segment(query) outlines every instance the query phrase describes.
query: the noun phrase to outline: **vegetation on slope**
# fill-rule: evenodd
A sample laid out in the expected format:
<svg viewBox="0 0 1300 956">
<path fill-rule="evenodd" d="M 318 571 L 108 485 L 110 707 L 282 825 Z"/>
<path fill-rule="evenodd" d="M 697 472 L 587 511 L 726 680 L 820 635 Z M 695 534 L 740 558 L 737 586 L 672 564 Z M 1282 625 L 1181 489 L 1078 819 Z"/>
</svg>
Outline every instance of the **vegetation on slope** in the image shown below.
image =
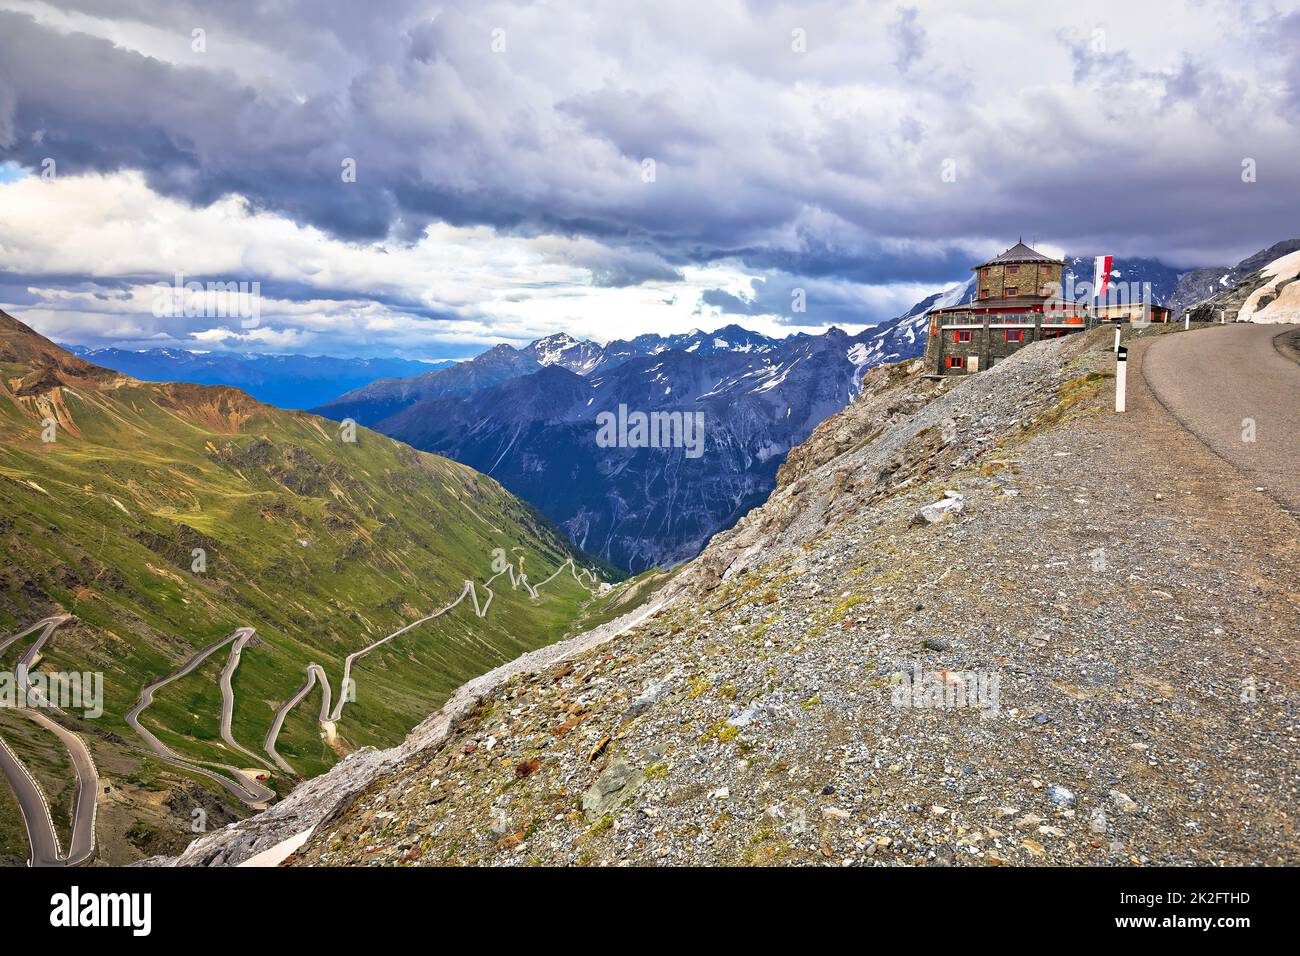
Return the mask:
<svg viewBox="0 0 1300 956">
<path fill-rule="evenodd" d="M 323 665 L 337 695 L 344 657 L 453 601 L 467 579 L 482 582 L 492 575 L 495 548 L 539 582 L 572 556 L 582 565 L 594 566 L 533 509 L 481 474 L 358 427 L 351 443 L 336 424 L 305 413 L 274 410 L 231 388 L 139 382 L 81 362 L 0 312 L 0 628 L 13 630 L 61 608 L 78 619 L 59 630 L 45 651 L 47 670 L 104 671 L 104 715 L 78 725 L 102 746 L 138 743 L 122 718 L 146 683 L 173 672 L 187 656 L 245 624 L 258 629 L 235 676 L 234 737 L 257 754 L 276 708 L 302 686 L 309 662 Z M 323 744 L 314 718 L 320 703 L 317 689 L 287 719 L 277 749 L 297 769 L 308 776 L 326 769 L 347 746 L 392 744 L 467 679 L 561 636 L 592 597 L 567 573 L 556 577 L 536 600 L 500 581 L 488 617 L 477 619 L 468 602 L 362 658 L 355 668 L 356 701 L 347 705 L 334 749 Z M 161 690 L 143 720 L 169 746 L 198 760 L 247 765 L 219 742 L 220 676 L 228 655 L 223 648 L 191 675 Z M 282 777 L 271 782 L 282 794 L 293 785 Z"/>
</svg>

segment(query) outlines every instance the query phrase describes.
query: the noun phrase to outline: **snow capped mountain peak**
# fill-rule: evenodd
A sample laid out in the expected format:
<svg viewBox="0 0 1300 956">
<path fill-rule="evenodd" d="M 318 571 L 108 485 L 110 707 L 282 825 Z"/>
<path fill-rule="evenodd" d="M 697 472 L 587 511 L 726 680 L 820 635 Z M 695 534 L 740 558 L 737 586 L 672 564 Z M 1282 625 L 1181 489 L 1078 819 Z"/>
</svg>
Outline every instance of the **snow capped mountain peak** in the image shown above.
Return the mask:
<svg viewBox="0 0 1300 956">
<path fill-rule="evenodd" d="M 576 339 L 564 332 L 558 332 L 534 341 L 522 351 L 544 367 L 551 366 L 558 366 L 581 375 L 586 375 L 603 362 L 603 349 L 596 343 Z"/>
</svg>

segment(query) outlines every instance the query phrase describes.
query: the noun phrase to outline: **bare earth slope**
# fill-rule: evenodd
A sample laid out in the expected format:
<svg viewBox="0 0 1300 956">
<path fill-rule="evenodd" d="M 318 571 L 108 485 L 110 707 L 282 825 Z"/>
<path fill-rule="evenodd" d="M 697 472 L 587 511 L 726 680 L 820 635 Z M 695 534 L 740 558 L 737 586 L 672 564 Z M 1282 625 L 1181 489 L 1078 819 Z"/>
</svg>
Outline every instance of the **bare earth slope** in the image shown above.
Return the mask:
<svg viewBox="0 0 1300 956">
<path fill-rule="evenodd" d="M 815 432 L 768 503 L 718 539 L 661 594 L 670 604 L 633 630 L 560 664 L 519 671 L 448 725 L 447 737 L 419 750 L 333 814 L 289 862 L 302 865 L 617 863 L 1294 864 L 1300 861 L 1295 815 L 1300 764 L 1294 745 L 1300 554 L 1295 519 L 1178 424 L 1151 395 L 1138 372 L 1150 342 L 1165 334 L 1209 335 L 1151 328 L 1132 341 L 1128 413 L 1114 415 L 1108 330 L 1030 347 L 990 371 L 953 384 L 924 383 L 916 369 L 879 369 L 859 401 Z M 997 678 L 997 709 L 895 707 L 893 693 L 913 666 L 952 682 L 968 671 Z M 947 491 L 962 495 L 962 512 L 934 525 L 915 516 Z"/>
</svg>

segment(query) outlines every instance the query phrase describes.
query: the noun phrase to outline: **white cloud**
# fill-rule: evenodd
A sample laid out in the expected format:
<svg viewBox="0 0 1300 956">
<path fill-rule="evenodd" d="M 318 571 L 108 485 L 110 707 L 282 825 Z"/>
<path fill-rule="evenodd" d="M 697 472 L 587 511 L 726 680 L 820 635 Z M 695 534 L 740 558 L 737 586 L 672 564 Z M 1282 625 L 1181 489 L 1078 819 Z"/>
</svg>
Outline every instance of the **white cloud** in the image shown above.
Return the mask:
<svg viewBox="0 0 1300 956">
<path fill-rule="evenodd" d="M 424 350 L 441 355 L 445 345 L 480 346 L 502 341 L 520 343 L 557 331 L 603 340 L 631 336 L 652 328 L 664 332 L 688 331 L 700 322 L 700 298 L 707 289 L 748 290 L 756 274 L 731 261 L 674 270 L 652 253 L 631 253 L 584 238 L 549 236 L 514 238 L 483 227 L 431 226 L 415 244 L 345 242 L 272 213 L 254 210 L 237 196 L 198 209 L 152 192 L 137 172 L 63 178 L 47 182 L 35 176 L 0 185 L 0 253 L 9 272 L 29 277 L 23 288 L 33 301 L 5 306 L 46 334 L 61 340 L 213 346 L 346 353 Z M 153 315 L 160 288 L 172 286 L 179 274 L 183 281 L 261 283 L 260 328 L 244 330 L 233 306 L 229 320 L 200 315 Z M 907 307 L 922 287 L 905 284 L 895 287 L 857 286 L 865 322 Z M 612 286 L 595 284 L 591 275 L 613 270 L 664 272 L 662 279 Z M 761 331 L 788 334 L 790 317 L 756 315 L 749 324 Z M 71 275 L 93 280 L 60 285 L 41 278 Z M 803 329 L 819 332 L 831 323 L 817 320 L 814 309 Z"/>
</svg>

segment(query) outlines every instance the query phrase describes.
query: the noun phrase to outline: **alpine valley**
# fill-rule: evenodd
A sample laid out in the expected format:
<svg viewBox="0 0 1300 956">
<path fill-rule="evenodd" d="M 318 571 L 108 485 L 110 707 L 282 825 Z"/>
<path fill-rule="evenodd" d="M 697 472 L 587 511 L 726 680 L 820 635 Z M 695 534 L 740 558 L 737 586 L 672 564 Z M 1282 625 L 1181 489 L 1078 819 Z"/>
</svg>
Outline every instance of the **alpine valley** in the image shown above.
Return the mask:
<svg viewBox="0 0 1300 956">
<path fill-rule="evenodd" d="M 93 851 L 101 862 L 120 864 L 185 845 L 197 820 L 214 829 L 287 792 L 356 751 L 395 744 L 463 682 L 592 623 L 627 592 L 615 573 L 576 549 L 539 513 L 484 475 L 361 428 L 350 434 L 311 414 L 274 408 L 232 387 L 144 382 L 80 359 L 0 311 L 0 667 L 5 672 L 102 673 L 102 715 L 67 706 L 61 715 L 64 744 L 33 712 L 0 706 L 0 732 L 41 789 L 35 810 L 47 818 L 53 847 L 89 823 Z M 22 865 L 29 853 L 19 811 L 7 787 L 0 787 L 0 864 Z M 87 758 L 74 775 L 64 743 L 79 739 Z M 100 798 L 81 813 L 82 790 Z M 17 763 L 5 767 L 7 779 L 23 779 Z"/>
</svg>

